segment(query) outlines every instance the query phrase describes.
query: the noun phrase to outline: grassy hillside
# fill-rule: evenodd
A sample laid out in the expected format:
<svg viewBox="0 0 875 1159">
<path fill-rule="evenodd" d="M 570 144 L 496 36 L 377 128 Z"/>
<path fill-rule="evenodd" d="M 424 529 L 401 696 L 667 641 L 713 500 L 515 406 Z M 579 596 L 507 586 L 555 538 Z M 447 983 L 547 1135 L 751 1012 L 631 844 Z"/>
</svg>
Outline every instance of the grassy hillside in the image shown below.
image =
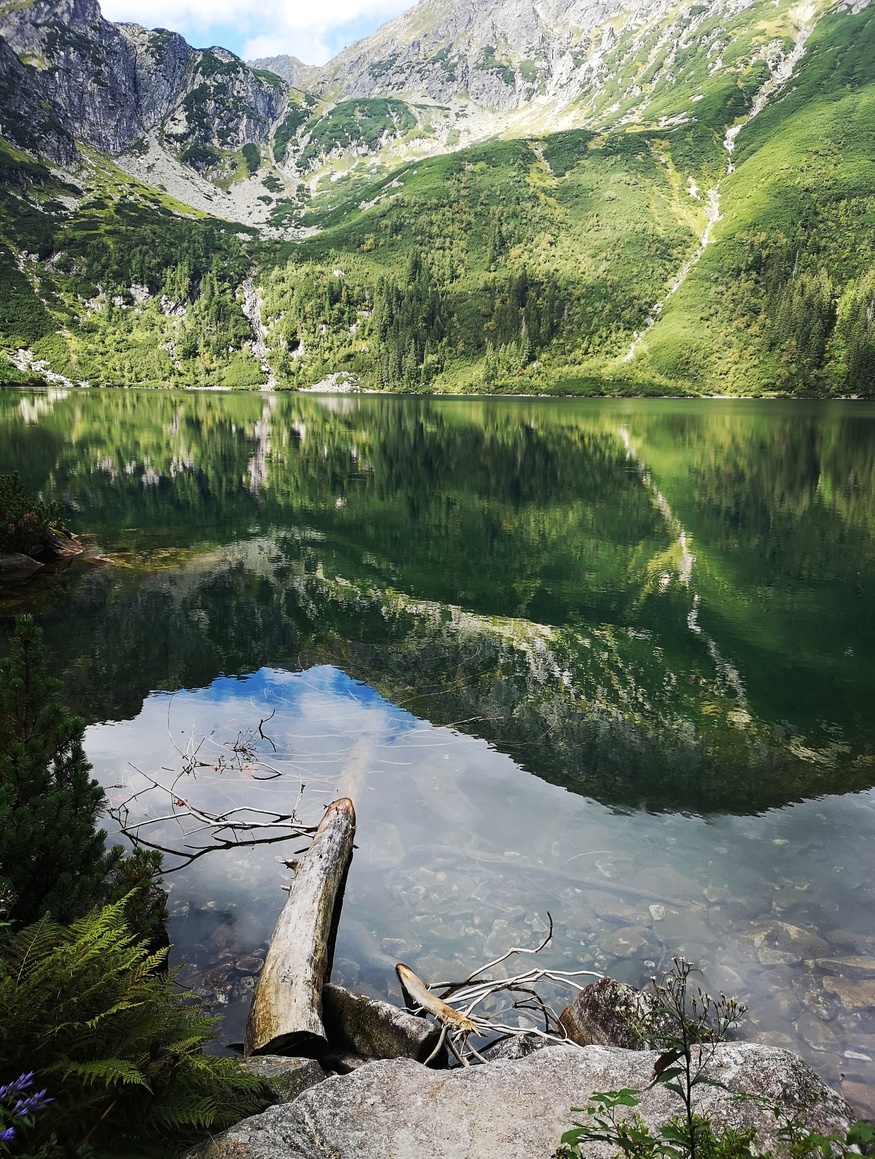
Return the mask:
<svg viewBox="0 0 875 1159">
<path fill-rule="evenodd" d="M 721 183 L 721 216 L 714 241 L 640 348 L 641 359 L 658 373 L 683 376 L 694 388 L 752 392 L 766 390 L 813 393 L 875 394 L 875 187 L 872 146 L 875 123 L 875 9 L 855 15 L 827 15 L 808 41 L 806 54 L 792 81 L 740 134 L 734 158 L 736 170 Z"/>
<path fill-rule="evenodd" d="M 240 303 L 239 286 L 251 264 L 252 231 L 235 224 L 204 217 L 138 183 L 100 158 L 90 157 L 78 178 L 81 183 L 60 182 L 47 168 L 0 141 L 0 167 L 8 193 L 0 199 L 0 272 L 5 290 L 0 307 L 0 349 L 11 352 L 24 347 L 39 362 L 70 379 L 108 385 L 201 385 L 256 386 L 265 377 L 245 347 L 253 335 Z M 0 362 L 0 381 L 15 381 L 19 376 L 4 360 Z"/>
<path fill-rule="evenodd" d="M 356 373 L 371 387 L 457 390 L 510 389 L 569 388 L 562 371 L 596 354 L 619 354 L 648 305 L 695 242 L 696 215 L 683 205 L 659 155 L 658 141 L 646 134 L 621 133 L 607 137 L 579 130 L 536 142 L 500 142 L 411 165 L 366 188 L 337 181 L 328 208 L 323 197 L 313 204 L 302 224 L 320 226 L 315 236 L 269 257 L 262 281 L 272 360 L 279 379 L 294 384 L 337 369 Z"/>
</svg>

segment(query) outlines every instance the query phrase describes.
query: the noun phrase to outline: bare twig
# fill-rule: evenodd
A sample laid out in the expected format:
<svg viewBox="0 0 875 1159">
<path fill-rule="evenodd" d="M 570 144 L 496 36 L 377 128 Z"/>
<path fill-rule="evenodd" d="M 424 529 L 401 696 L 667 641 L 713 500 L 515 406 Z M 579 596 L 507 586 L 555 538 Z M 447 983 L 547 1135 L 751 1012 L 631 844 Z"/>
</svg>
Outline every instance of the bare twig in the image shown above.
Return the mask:
<svg viewBox="0 0 875 1159">
<path fill-rule="evenodd" d="M 304 789 L 301 783 L 292 811 L 287 813 L 247 806 L 237 806 L 218 813 L 203 809 L 181 795 L 180 783 L 187 774 L 185 766 L 167 785 L 132 765 L 147 784 L 108 810 L 121 831 L 133 844 L 156 850 L 176 859 L 177 863 L 164 867 L 165 874 L 184 867 L 216 850 L 275 843 L 312 836 L 316 827 L 302 822 L 297 813 Z M 169 802 L 169 809 L 138 820 L 132 820 L 133 807 L 148 795 Z M 161 839 L 152 836 L 151 828 L 174 824 L 181 837 L 181 843 L 175 843 L 162 835 Z M 274 779 L 284 774 L 273 769 L 269 777 L 252 776 L 256 780 Z M 201 748 L 202 740 L 195 748 L 195 753 Z M 194 767 L 188 760 L 189 772 Z"/>
<path fill-rule="evenodd" d="M 437 1019 L 441 1026 L 440 1038 L 428 1061 L 436 1058 L 445 1042 L 461 1066 L 469 1066 L 473 1060 L 484 1062 L 485 1058 L 470 1042 L 471 1037 L 493 1037 L 497 1034 L 501 1039 L 531 1035 L 556 1043 L 569 1042 L 558 1017 L 534 987 L 542 981 L 569 986 L 578 991 L 584 988 L 577 977 L 599 978 L 604 975 L 589 970 L 559 971 L 536 967 L 508 978 L 492 979 L 479 977 L 516 954 L 534 955 L 542 952 L 552 939 L 553 921 L 548 913 L 549 929 L 541 943 L 534 949 L 513 947 L 497 958 L 476 969 L 461 982 L 437 984 L 433 989 L 403 964 L 399 963 L 396 968 L 408 1005 Z M 513 1001 L 507 1010 L 534 1012 L 543 1020 L 543 1029 L 535 1025 L 511 1025 L 499 1020 L 500 1016 L 475 1013 L 478 1006 L 504 992 L 525 995 L 525 1001 Z M 431 989 L 442 991 L 440 996 Z"/>
</svg>

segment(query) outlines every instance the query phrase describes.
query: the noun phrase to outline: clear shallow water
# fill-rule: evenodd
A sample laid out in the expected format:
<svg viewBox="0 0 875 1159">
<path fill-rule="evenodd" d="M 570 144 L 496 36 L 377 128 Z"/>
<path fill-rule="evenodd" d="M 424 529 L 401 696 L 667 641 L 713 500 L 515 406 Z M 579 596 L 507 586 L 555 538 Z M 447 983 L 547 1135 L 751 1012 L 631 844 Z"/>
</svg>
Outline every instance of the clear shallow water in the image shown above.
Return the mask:
<svg viewBox="0 0 875 1159">
<path fill-rule="evenodd" d="M 89 720 L 88 753 L 115 803 L 143 785 L 134 767 L 170 786 L 198 742 L 218 763 L 273 710 L 259 749 L 283 777 L 259 782 L 241 766 L 184 776 L 172 793 L 212 808 L 296 800 L 309 821 L 340 791 L 355 796 L 360 827 L 336 953 L 335 978 L 375 993 L 393 993 L 393 962 L 404 959 L 430 979 L 459 976 L 513 944 L 536 944 L 549 911 L 556 923 L 550 965 L 600 969 L 639 984 L 681 952 L 701 965 L 707 985 L 736 994 L 751 1007 L 744 1033 L 798 1049 L 861 1110 L 872 1110 L 871 1058 L 875 1056 L 875 901 L 871 870 L 875 557 L 875 410 L 856 405 L 565 402 L 257 397 L 95 392 L 0 395 L 2 466 L 69 504 L 72 524 L 91 534 L 91 558 L 6 597 L 4 611 L 30 607 L 39 613 L 70 698 Z M 172 936 L 187 979 L 227 1015 L 223 1041 L 239 1039 L 253 976 L 283 899 L 282 846 L 212 855 L 171 878 Z M 137 807 L 164 810 L 153 790 Z"/>
<path fill-rule="evenodd" d="M 740 995 L 751 1009 L 743 1033 L 800 1051 L 860 1103 L 875 1045 L 872 1015 L 841 1000 L 867 974 L 846 964 L 875 954 L 870 922 L 873 902 L 870 862 L 860 855 L 875 829 L 875 795 L 870 791 L 803 803 L 755 816 L 694 816 L 613 810 L 536 778 L 482 741 L 416 719 L 333 667 L 319 666 L 297 674 L 265 669 L 243 680 L 218 679 L 208 690 L 151 696 L 135 721 L 91 726 L 86 748 L 115 804 L 144 789 L 138 816 L 168 813 L 168 795 L 148 788 L 131 761 L 172 789 L 174 799 L 218 810 L 242 806 L 290 809 L 304 780 L 299 816 L 317 822 L 326 801 L 350 793 L 357 804 L 359 829 L 336 951 L 334 978 L 344 984 L 400 1001 L 392 966 L 403 959 L 428 979 L 459 979 L 513 945 L 536 946 L 553 915 L 555 939 L 542 956 L 544 964 L 558 970 L 594 969 L 640 984 L 679 953 L 700 964 L 704 986 Z M 171 928 L 184 978 L 224 1014 L 223 1041 L 241 1040 L 251 988 L 289 881 L 283 845 L 210 855 L 171 877 Z M 194 737 L 204 763 L 220 762 L 273 711 L 258 748 L 265 765 L 182 774 Z M 200 843 L 191 825 L 172 822 L 160 827 L 162 840 L 179 848 Z M 273 781 L 254 781 L 267 766 L 283 774 Z"/>
</svg>

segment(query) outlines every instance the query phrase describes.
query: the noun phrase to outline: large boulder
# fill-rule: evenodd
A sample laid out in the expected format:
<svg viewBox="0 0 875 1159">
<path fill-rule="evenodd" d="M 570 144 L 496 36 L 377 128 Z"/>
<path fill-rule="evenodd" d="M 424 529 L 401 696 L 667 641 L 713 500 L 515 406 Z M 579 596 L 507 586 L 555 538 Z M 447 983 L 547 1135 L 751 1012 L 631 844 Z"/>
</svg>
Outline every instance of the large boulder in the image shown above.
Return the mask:
<svg viewBox="0 0 875 1159">
<path fill-rule="evenodd" d="M 28 578 L 36 571 L 40 570 L 43 565 L 28 555 L 18 552 L 0 552 L 0 581 L 14 581 Z"/>
<path fill-rule="evenodd" d="M 524 1058 L 450 1070 L 432 1070 L 406 1058 L 369 1063 L 348 1075 L 334 1077 L 305 1092 L 292 1104 L 274 1107 L 235 1126 L 188 1155 L 190 1159 L 380 1159 L 472 1159 L 551 1159 L 563 1131 L 572 1126 L 571 1106 L 584 1106 L 593 1091 L 647 1087 L 659 1054 L 599 1046 L 579 1047 L 568 1044 L 540 1050 Z M 768 1104 L 778 1105 L 787 1119 L 794 1117 L 802 1128 L 820 1131 L 846 1130 L 852 1120 L 850 1109 L 796 1054 L 753 1044 L 718 1044 L 710 1063 L 710 1075 L 728 1088 L 696 1087 L 696 1108 L 719 1127 L 756 1128 L 758 1148 L 787 1159 L 790 1149 Z M 660 1084 L 642 1093 L 639 1111 L 652 1127 L 681 1113 L 680 1099 Z M 587 1144 L 588 1159 L 609 1159 L 616 1149 L 604 1143 Z M 754 1093 L 758 1100 L 732 1101 L 731 1094 Z"/>
</svg>

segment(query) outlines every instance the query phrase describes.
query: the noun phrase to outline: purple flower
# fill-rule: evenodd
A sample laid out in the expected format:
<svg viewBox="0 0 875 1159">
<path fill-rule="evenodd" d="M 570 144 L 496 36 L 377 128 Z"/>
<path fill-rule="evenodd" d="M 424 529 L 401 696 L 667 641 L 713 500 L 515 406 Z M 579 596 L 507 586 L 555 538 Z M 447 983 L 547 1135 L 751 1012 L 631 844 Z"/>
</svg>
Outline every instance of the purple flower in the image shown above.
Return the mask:
<svg viewBox="0 0 875 1159">
<path fill-rule="evenodd" d="M 7 1142 L 12 1140 L 15 1135 L 15 1130 L 13 1127 L 9 1127 L 0 1132 L 0 1142 Z"/>
<path fill-rule="evenodd" d="M 6 1100 L 9 1096 L 19 1094 L 27 1089 L 32 1085 L 34 1077 L 34 1072 L 27 1072 L 12 1082 L 6 1085 L 0 1085 L 0 1102 Z"/>
<path fill-rule="evenodd" d="M 13 1107 L 11 1112 L 14 1117 L 23 1117 L 27 1115 L 35 1113 L 43 1109 L 53 1100 L 47 1097 L 47 1090 L 45 1089 L 23 1098 L 19 1098 Z"/>
</svg>

